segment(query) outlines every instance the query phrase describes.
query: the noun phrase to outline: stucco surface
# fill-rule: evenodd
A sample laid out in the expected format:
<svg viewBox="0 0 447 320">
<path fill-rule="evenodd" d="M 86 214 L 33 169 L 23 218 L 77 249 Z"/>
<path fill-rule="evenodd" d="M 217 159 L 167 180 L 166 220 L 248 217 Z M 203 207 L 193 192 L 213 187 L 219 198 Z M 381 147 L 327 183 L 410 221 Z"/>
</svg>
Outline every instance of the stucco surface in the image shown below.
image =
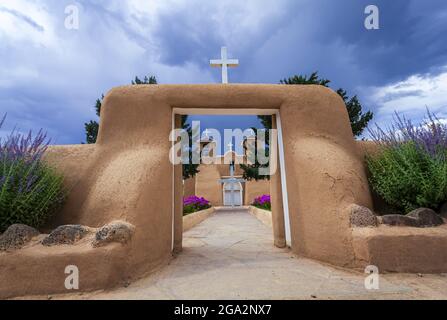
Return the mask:
<svg viewBox="0 0 447 320">
<path fill-rule="evenodd" d="M 447 299 L 446 275 L 388 274 L 380 274 L 379 290 L 366 290 L 364 284 L 366 275 L 363 270 L 356 271 L 333 267 L 313 260 L 294 255 L 288 248 L 280 249 L 272 246 L 272 230 L 242 209 L 218 209 L 215 214 L 184 234 L 184 250 L 167 266 L 158 272 L 126 286 L 122 285 L 117 288 L 89 293 L 61 295 L 52 295 L 52 299 L 231 299 L 417 299 Z M 40 299 L 49 299 L 46 295 L 31 298 Z"/>
<path fill-rule="evenodd" d="M 397 227 L 393 227 L 382 225 L 377 228 L 354 228 L 353 232 L 354 238 L 354 248 L 359 266 L 374 265 L 378 266 L 381 271 L 402 272 L 433 273 L 443 273 L 447 272 L 447 225 L 431 228 Z"/>
<path fill-rule="evenodd" d="M 261 180 L 257 181 L 251 180 L 253 181 L 247 181 L 245 184 L 245 196 L 244 203 L 245 205 L 249 205 L 254 202 L 255 197 L 257 197 L 266 194 L 270 194 L 270 181 L 268 180 Z"/>
<path fill-rule="evenodd" d="M 196 195 L 196 179 L 197 178 L 194 177 L 184 180 L 184 183 L 183 188 L 184 186 L 183 192 L 183 196 L 186 197 L 194 195 Z"/>
<path fill-rule="evenodd" d="M 126 261 L 115 260 L 121 267 L 104 269 L 104 273 L 109 275 L 111 285 L 116 282 L 118 270 L 124 270 L 133 278 L 145 274 L 171 257 L 173 238 L 173 169 L 169 159 L 170 142 L 168 138 L 173 122 L 173 108 L 242 109 L 280 109 L 283 136 L 293 251 L 308 257 L 343 266 L 355 266 L 355 257 L 347 207 L 352 203 L 372 207 L 371 198 L 362 161 L 353 138 L 346 109 L 340 97 L 330 89 L 319 86 L 251 85 L 233 85 L 149 85 L 117 87 L 111 90 L 104 99 L 97 143 L 88 150 L 81 146 L 69 154 L 62 152 L 54 155 L 54 162 L 65 162 L 59 166 L 64 173 L 70 172 L 70 181 L 75 181 L 66 204 L 58 217 L 60 223 L 78 223 L 93 227 L 101 226 L 113 220 L 125 220 L 136 227 L 133 239 L 126 251 Z M 46 258 L 35 264 L 36 271 L 50 267 L 59 257 L 49 252 Z M 11 263 L 11 257 L 0 253 L 0 266 Z M 53 286 L 60 286 L 58 280 L 49 279 L 43 291 Z M 26 285 L 36 291 L 41 284 L 32 282 Z M 101 260 L 101 256 L 92 254 L 90 264 Z M 27 259 L 21 251 L 17 251 L 17 259 Z M 24 270 L 15 270 L 16 275 L 19 279 Z M 71 248 L 75 254 L 79 249 Z M 183 188 L 179 183 L 175 188 Z"/>
</svg>

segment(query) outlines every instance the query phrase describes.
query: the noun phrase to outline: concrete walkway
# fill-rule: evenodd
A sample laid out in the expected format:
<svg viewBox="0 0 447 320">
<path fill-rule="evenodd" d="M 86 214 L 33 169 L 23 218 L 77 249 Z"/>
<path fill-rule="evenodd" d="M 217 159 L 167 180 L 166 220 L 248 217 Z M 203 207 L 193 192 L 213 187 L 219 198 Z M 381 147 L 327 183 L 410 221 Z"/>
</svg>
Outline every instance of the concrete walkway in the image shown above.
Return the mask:
<svg viewBox="0 0 447 320">
<path fill-rule="evenodd" d="M 380 277 L 380 290 L 365 290 L 364 284 L 365 274 L 334 268 L 315 261 L 295 256 L 289 250 L 275 248 L 272 244 L 272 231 L 242 208 L 238 210 L 220 210 L 214 215 L 184 234 L 184 251 L 166 267 L 157 273 L 133 283 L 126 288 L 118 288 L 112 291 L 54 297 L 52 298 L 73 299 L 407 299 L 412 298 L 447 299 L 447 275 L 430 275 L 388 274 Z"/>
</svg>

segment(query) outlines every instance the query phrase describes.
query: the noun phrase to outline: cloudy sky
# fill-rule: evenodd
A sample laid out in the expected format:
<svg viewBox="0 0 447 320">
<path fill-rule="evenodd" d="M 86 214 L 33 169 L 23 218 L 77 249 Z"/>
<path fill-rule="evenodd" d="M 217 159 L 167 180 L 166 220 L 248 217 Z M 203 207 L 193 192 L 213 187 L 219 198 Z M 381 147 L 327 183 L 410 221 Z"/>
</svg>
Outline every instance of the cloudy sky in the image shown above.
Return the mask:
<svg viewBox="0 0 447 320">
<path fill-rule="evenodd" d="M 47 0 L 0 0 L 0 115 L 7 112 L 8 117 L 0 135 L 16 125 L 22 130 L 45 128 L 57 144 L 78 143 L 85 140 L 83 123 L 95 117 L 93 106 L 97 98 L 114 86 L 128 84 L 134 76 L 155 75 L 160 83 L 215 83 L 220 81 L 220 70 L 209 67 L 209 58 L 219 58 L 221 45 L 227 45 L 230 57 L 240 59 L 240 67 L 230 70 L 230 82 L 247 83 L 277 83 L 280 79 L 296 74 L 308 74 L 314 70 L 330 80 L 333 88 L 343 87 L 351 94 L 358 94 L 365 108 L 375 111 L 377 123 L 386 123 L 396 109 L 417 121 L 422 117 L 427 106 L 441 117 L 447 116 L 447 0 L 283 0 L 218 0 L 101 0 L 79 1 Z M 380 30 L 365 30 L 365 8 L 369 4 L 376 4 L 380 11 Z M 64 27 L 66 7 L 74 4 L 79 10 L 79 30 L 70 30 Z M 254 120 L 242 119 L 237 125 L 252 125 Z M 215 120 L 210 119 L 206 124 L 212 126 Z"/>
</svg>

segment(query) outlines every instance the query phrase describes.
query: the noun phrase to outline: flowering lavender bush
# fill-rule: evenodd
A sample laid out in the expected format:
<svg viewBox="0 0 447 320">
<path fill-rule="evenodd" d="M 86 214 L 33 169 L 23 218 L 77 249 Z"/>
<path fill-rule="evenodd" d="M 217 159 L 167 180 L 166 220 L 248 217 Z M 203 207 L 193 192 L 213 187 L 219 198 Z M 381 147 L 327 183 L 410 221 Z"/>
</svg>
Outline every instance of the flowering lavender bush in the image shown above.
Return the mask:
<svg viewBox="0 0 447 320">
<path fill-rule="evenodd" d="M 256 197 L 253 202 L 252 205 L 259 208 L 271 211 L 271 200 L 270 195 L 261 195 L 263 196 Z"/>
<path fill-rule="evenodd" d="M 393 122 L 390 127 L 385 130 L 377 125 L 374 129 L 370 129 L 369 132 L 373 140 L 379 145 L 390 148 L 399 148 L 404 143 L 412 143 L 418 148 L 424 151 L 433 157 L 445 157 L 445 151 L 447 148 L 447 123 L 440 121 L 436 115 L 427 110 L 427 119 L 418 124 L 414 124 L 411 120 L 407 119 L 396 112 L 393 119 Z"/>
<path fill-rule="evenodd" d="M 62 185 L 63 178 L 41 160 L 49 142 L 45 133 L 40 130 L 34 138 L 31 132 L 25 135 L 14 131 L 4 139 L 0 139 L 0 232 L 2 232 L 11 225 L 17 223 L 21 223 L 36 227 L 41 226 L 62 202 L 65 194 Z M 0 129 L 5 119 L 5 116 L 0 122 Z"/>
<path fill-rule="evenodd" d="M 184 215 L 185 215 L 202 210 L 204 210 L 210 208 L 211 206 L 209 201 L 202 197 L 198 197 L 194 195 L 195 196 L 190 196 L 183 199 L 183 211 Z"/>
<path fill-rule="evenodd" d="M 427 207 L 437 210 L 443 202 L 447 201 L 447 125 L 438 120 L 436 116 L 427 110 L 428 120 L 416 125 L 396 113 L 392 126 L 385 130 L 377 126 L 369 132 L 380 149 L 380 153 L 367 155 L 367 164 L 370 175 L 370 182 L 374 190 L 389 204 L 400 212 L 404 213 L 419 207 Z"/>
</svg>

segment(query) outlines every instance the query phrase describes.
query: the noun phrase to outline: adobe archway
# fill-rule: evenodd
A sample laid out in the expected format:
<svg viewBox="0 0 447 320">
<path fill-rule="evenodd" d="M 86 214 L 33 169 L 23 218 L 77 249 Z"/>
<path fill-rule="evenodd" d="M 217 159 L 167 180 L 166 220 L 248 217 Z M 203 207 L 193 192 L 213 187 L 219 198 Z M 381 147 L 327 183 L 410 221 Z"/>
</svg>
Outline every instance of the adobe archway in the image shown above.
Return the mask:
<svg viewBox="0 0 447 320">
<path fill-rule="evenodd" d="M 294 252 L 340 266 L 356 266 L 349 220 L 349 206 L 354 203 L 372 208 L 369 189 L 362 160 L 358 154 L 344 103 L 338 95 L 329 89 L 321 86 L 248 85 L 169 85 L 129 86 L 114 88 L 104 97 L 97 145 L 57 150 L 53 160 L 75 183 L 68 200 L 58 219 L 57 224 L 74 223 L 97 227 L 117 219 L 129 221 L 136 227 L 132 241 L 124 246 L 119 244 L 97 249 L 85 246 L 61 248 L 40 248 L 34 251 L 24 251 L 2 257 L 1 270 L 14 270 L 10 277 L 0 280 L 0 296 L 45 292 L 64 292 L 64 269 L 67 264 L 76 264 L 83 274 L 82 290 L 96 289 L 113 286 L 126 279 L 137 278 L 165 263 L 171 258 L 174 239 L 175 227 L 172 211 L 181 212 L 179 196 L 173 201 L 176 170 L 169 160 L 171 143 L 168 139 L 177 109 L 227 109 L 236 114 L 250 109 L 255 114 L 267 110 L 279 110 L 283 135 L 284 163 L 287 173 L 287 194 L 283 195 L 278 179 L 272 181 L 273 210 L 281 211 L 282 201 L 274 201 L 287 196 L 290 219 L 291 247 Z M 277 232 L 284 226 L 277 226 Z"/>
<path fill-rule="evenodd" d="M 99 177 L 86 190 L 107 187 L 98 185 L 106 182 L 112 199 L 117 192 L 126 193 L 111 205 L 105 205 L 98 201 L 85 201 L 81 210 L 77 209 L 80 221 L 86 224 L 96 224 L 123 216 L 138 227 L 133 248 L 135 263 L 151 258 L 169 256 L 171 248 L 172 222 L 171 214 L 173 181 L 165 175 L 173 170 L 168 158 L 171 144 L 167 138 L 171 129 L 174 109 L 228 109 L 238 113 L 248 109 L 258 111 L 275 109 L 280 111 L 282 125 L 289 206 L 292 251 L 338 265 L 349 265 L 354 259 L 347 207 L 353 203 L 371 207 L 371 199 L 362 161 L 358 157 L 346 109 L 342 100 L 332 90 L 319 86 L 242 85 L 163 85 L 158 86 L 130 86 L 115 88 L 105 98 L 98 141 L 97 152 L 101 154 L 101 165 L 109 158 L 109 170 L 123 170 L 122 164 L 130 158 L 140 164 L 128 168 L 130 174 L 142 175 L 147 178 L 139 181 L 128 181 L 129 186 L 110 186 L 110 182 Z M 93 217 L 87 213 L 94 209 L 98 213 Z M 147 234 L 147 227 L 155 232 L 152 236 Z M 123 200 L 128 204 L 123 211 L 116 208 L 123 208 Z M 148 253 L 147 242 L 154 252 Z M 91 170 L 96 172 L 100 169 L 93 165 Z M 79 203 L 79 197 L 71 203 Z"/>
</svg>

